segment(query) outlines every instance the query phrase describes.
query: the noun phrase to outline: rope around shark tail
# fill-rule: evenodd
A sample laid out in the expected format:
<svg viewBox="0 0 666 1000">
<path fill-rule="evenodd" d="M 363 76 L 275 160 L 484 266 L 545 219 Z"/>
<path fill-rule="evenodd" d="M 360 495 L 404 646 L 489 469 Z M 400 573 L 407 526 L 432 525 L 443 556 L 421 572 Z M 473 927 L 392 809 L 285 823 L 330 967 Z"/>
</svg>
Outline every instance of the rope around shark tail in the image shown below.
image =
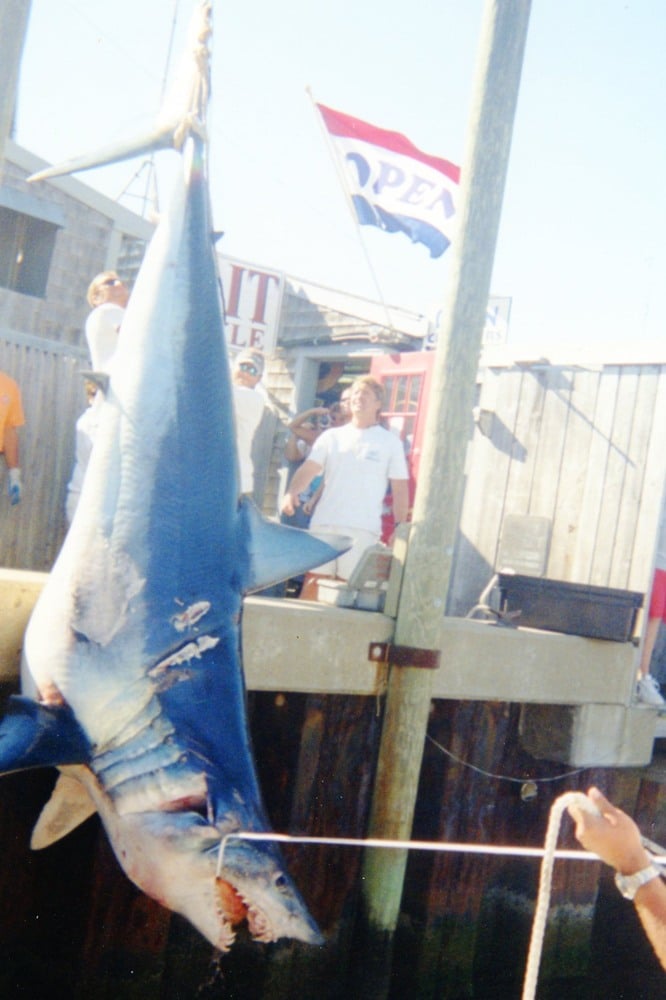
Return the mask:
<svg viewBox="0 0 666 1000">
<path fill-rule="evenodd" d="M 563 813 L 571 805 L 575 803 L 580 808 L 597 813 L 596 808 L 583 792 L 570 792 L 562 795 L 556 799 L 551 808 L 544 846 L 544 854 L 541 865 L 539 886 L 523 988 L 522 1000 L 532 1000 L 535 996 L 550 899 L 555 850 Z"/>
</svg>

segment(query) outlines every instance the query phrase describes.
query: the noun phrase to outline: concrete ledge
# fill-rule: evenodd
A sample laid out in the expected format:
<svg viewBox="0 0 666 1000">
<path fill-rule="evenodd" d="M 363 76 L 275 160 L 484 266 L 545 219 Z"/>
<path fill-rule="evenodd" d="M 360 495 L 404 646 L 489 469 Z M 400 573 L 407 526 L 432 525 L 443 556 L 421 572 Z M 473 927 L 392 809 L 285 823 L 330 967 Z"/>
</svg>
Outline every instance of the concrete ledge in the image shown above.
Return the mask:
<svg viewBox="0 0 666 1000">
<path fill-rule="evenodd" d="M 18 680 L 25 628 L 35 603 L 47 578 L 47 574 L 22 570 L 0 569 L 0 682 L 10 682 Z"/>
<path fill-rule="evenodd" d="M 509 629 L 467 619 L 445 618 L 442 623 L 440 668 L 433 673 L 433 698 L 460 700 L 487 700 L 559 705 L 612 704 L 629 707 L 633 695 L 636 650 L 633 645 L 529 629 Z M 322 693 L 374 694 L 383 686 L 383 675 L 366 659 L 370 642 L 391 640 L 394 620 L 381 614 L 297 601 L 248 598 L 245 603 L 243 630 L 244 664 L 249 689 L 302 691 Z"/>
<path fill-rule="evenodd" d="M 341 608 L 304 601 L 250 597 L 244 602 L 243 623 L 243 657 L 247 687 L 252 690 L 286 691 L 316 693 L 375 695 L 384 689 L 386 667 L 368 661 L 368 653 L 370 642 L 386 642 L 392 639 L 395 624 L 392 618 L 378 613 Z"/>
<path fill-rule="evenodd" d="M 529 753 L 538 758 L 558 761 L 573 767 L 620 767 L 643 766 L 649 764 L 652 757 L 657 714 L 656 710 L 641 706 L 626 708 L 619 705 L 588 705 L 578 706 L 524 705 L 521 711 L 520 735 L 522 744 Z"/>
<path fill-rule="evenodd" d="M 381 614 L 330 607 L 308 602 L 249 597 L 244 604 L 242 636 L 246 682 L 250 690 L 289 691 L 375 695 L 384 688 L 385 668 L 367 660 L 370 641 L 386 642 L 393 637 L 394 620 Z M 0 568 L 0 682 L 18 683 L 24 632 L 30 615 L 48 574 Z"/>
<path fill-rule="evenodd" d="M 441 666 L 434 676 L 433 698 L 492 700 L 574 705 L 592 703 L 629 705 L 632 699 L 637 651 L 632 644 L 585 638 L 525 628 L 507 628 L 469 619 L 445 618 L 442 625 Z"/>
<path fill-rule="evenodd" d="M 612 704 L 627 707 L 631 704 L 637 651 L 631 644 L 589 639 L 529 629 L 509 629 L 467 619 L 445 618 L 441 628 L 441 667 L 433 673 L 433 697 L 457 700 L 487 700 L 557 705 Z M 374 695 L 383 689 L 385 668 L 368 661 L 369 643 L 391 641 L 394 629 L 394 619 L 382 614 L 328 606 L 311 602 L 252 597 L 245 600 L 242 635 L 247 688 L 261 690 Z M 0 569 L 0 680 L 17 680 L 25 625 L 46 578 L 46 574 Z"/>
</svg>

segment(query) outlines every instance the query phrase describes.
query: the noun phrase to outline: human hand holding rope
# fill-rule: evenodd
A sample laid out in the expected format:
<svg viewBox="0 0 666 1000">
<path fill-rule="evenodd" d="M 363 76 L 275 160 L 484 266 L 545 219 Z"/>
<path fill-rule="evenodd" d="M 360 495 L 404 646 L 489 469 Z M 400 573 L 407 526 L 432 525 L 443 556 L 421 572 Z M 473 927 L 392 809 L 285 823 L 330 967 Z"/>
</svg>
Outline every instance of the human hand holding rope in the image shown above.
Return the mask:
<svg viewBox="0 0 666 1000">
<path fill-rule="evenodd" d="M 580 800 L 576 799 L 568 807 L 569 813 L 576 824 L 575 835 L 584 848 L 596 854 L 605 862 L 623 875 L 629 875 L 641 870 L 650 864 L 651 859 L 644 846 L 639 828 L 631 817 L 608 801 L 597 787 L 591 787 L 587 794 L 587 798 L 594 809 L 590 810 L 583 807 Z"/>
</svg>

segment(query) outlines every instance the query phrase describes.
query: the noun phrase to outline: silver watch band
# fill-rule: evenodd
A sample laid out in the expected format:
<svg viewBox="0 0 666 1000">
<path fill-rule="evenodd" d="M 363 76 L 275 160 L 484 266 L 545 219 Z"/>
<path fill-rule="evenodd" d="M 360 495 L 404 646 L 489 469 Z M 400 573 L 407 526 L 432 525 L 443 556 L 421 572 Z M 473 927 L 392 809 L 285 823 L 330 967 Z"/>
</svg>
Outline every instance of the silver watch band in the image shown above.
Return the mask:
<svg viewBox="0 0 666 1000">
<path fill-rule="evenodd" d="M 615 884 L 625 899 L 633 900 L 639 888 L 652 880 L 661 876 L 661 871 L 655 864 L 650 864 L 634 874 L 627 876 L 622 875 L 618 873 L 615 874 Z"/>
</svg>

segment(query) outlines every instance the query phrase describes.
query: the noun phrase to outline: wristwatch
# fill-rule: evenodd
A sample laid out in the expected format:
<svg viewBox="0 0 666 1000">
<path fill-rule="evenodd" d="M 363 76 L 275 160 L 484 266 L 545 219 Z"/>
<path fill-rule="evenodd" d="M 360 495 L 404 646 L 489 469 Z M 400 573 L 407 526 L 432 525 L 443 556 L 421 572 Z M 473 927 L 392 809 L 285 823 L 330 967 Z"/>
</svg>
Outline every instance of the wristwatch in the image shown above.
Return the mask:
<svg viewBox="0 0 666 1000">
<path fill-rule="evenodd" d="M 618 871 L 615 875 L 615 883 L 622 896 L 629 900 L 633 900 L 639 888 L 652 880 L 661 876 L 661 872 L 659 868 L 653 864 L 649 864 L 648 866 L 631 875 L 621 875 Z"/>
</svg>

